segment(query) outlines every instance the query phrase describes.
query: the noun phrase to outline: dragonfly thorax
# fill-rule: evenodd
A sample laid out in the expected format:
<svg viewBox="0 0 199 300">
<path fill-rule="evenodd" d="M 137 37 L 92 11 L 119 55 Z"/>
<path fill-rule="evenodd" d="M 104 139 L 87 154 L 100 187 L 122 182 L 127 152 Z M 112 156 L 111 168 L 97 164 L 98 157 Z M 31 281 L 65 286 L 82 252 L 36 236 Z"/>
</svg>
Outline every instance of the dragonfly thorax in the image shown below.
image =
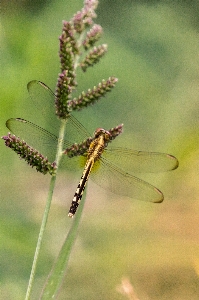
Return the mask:
<svg viewBox="0 0 199 300">
<path fill-rule="evenodd" d="M 101 128 L 100 128 L 95 131 L 95 138 L 91 143 L 89 147 L 88 153 L 87 156 L 88 160 L 93 158 L 94 162 L 99 159 L 105 148 L 107 144 L 108 138 L 110 137 L 110 133 Z"/>
</svg>

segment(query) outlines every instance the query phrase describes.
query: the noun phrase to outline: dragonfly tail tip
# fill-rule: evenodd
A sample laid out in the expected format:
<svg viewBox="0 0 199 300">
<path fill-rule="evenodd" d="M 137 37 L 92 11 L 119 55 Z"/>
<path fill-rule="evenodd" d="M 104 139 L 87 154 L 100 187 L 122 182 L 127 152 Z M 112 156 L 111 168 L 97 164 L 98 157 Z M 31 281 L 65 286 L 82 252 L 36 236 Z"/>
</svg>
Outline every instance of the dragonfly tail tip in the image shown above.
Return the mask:
<svg viewBox="0 0 199 300">
<path fill-rule="evenodd" d="M 73 218 L 74 214 L 69 212 L 68 215 L 68 217 Z"/>
</svg>

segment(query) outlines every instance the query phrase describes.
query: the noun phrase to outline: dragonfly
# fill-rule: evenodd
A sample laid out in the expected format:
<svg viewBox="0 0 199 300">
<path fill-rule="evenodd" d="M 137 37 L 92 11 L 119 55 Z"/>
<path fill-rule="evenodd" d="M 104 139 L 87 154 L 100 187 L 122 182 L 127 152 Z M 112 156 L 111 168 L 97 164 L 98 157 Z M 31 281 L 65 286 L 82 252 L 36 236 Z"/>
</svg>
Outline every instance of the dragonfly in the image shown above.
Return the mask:
<svg viewBox="0 0 199 300">
<path fill-rule="evenodd" d="M 110 132 L 102 128 L 98 128 L 95 132 L 94 137 L 87 151 L 83 154 L 70 158 L 65 154 L 62 163 L 68 170 L 79 170 L 83 159 L 84 165 L 83 172 L 72 201 L 68 216 L 73 218 L 81 199 L 89 177 L 100 186 L 113 193 L 133 199 L 157 203 L 161 203 L 164 198 L 163 194 L 159 189 L 147 182 L 133 175 L 132 173 L 150 173 L 170 171 L 176 169 L 179 165 L 177 158 L 172 155 L 164 153 L 156 152 L 139 151 L 120 147 L 113 147 L 106 142 L 110 140 Z M 6 121 L 7 128 L 14 134 L 18 136 L 41 153 L 47 156 L 48 160 L 54 162 L 58 140 L 57 134 L 52 133 L 60 122 L 55 115 L 54 101 L 55 95 L 49 87 L 42 82 L 34 80 L 28 83 L 27 87 L 30 97 L 35 105 L 45 117 L 50 119 L 51 132 L 29 121 L 18 118 L 12 118 Z M 81 142 L 91 136 L 83 125 L 72 115 L 70 115 L 67 122 L 63 145 L 63 149 L 69 148 L 72 144 Z"/>
</svg>

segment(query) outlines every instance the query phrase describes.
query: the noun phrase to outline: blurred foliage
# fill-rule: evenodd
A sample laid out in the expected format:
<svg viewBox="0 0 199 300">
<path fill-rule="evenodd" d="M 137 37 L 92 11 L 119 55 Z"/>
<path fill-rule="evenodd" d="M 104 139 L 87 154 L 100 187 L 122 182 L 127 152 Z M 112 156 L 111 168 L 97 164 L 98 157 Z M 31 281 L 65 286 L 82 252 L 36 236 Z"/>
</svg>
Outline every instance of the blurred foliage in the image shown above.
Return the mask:
<svg viewBox="0 0 199 300">
<path fill-rule="evenodd" d="M 199 1 L 113 1 L 102 0 L 99 4 L 97 22 L 104 28 L 103 42 L 108 44 L 108 53 L 97 66 L 84 73 L 78 72 L 78 93 L 111 76 L 120 78 L 116 88 L 96 105 L 74 115 L 92 132 L 97 127 L 109 128 L 124 122 L 124 133 L 113 144 L 141 150 L 167 152 L 176 156 L 181 163 L 178 170 L 164 174 L 143 175 L 142 178 L 154 184 L 165 193 L 165 201 L 160 205 L 156 205 L 132 201 L 109 194 L 90 182 L 87 200 L 79 234 L 72 255 L 65 282 L 58 299 L 126 299 L 116 290 L 123 277 L 128 277 L 134 288 L 139 299 L 151 299 L 156 300 L 173 299 L 178 300 L 199 299 L 199 281 L 198 276 L 199 262 L 199 241 L 198 237 L 199 219 L 199 152 L 198 148 L 199 132 L 199 54 Z M 8 133 L 4 123 L 10 117 L 22 117 L 40 125 L 43 121 L 38 112 L 31 104 L 26 89 L 26 84 L 33 79 L 41 80 L 54 90 L 59 70 L 58 41 L 62 26 L 61 21 L 70 19 L 74 13 L 82 7 L 83 0 L 67 1 L 5 1 L 1 2 L 0 29 L 0 87 L 1 93 L 0 130 L 2 135 Z M 4 146 L 2 140 L 1 145 L 0 257 L 1 273 L 1 291 L 2 299 L 22 299 L 25 293 L 48 188 L 49 178 L 35 172 Z M 72 221 L 67 218 L 67 211 L 79 178 L 60 172 L 38 270 L 33 299 L 37 299 L 41 288 L 66 235 Z"/>
</svg>

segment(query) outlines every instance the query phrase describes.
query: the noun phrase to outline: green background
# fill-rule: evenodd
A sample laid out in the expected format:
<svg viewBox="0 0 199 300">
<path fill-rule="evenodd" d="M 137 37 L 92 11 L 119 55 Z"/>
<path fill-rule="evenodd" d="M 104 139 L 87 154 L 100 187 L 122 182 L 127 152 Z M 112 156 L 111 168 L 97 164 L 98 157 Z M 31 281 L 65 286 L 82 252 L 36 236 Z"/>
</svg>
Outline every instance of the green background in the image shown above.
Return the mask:
<svg viewBox="0 0 199 300">
<path fill-rule="evenodd" d="M 112 1 L 104 0 L 99 3 L 96 22 L 103 27 L 104 33 L 101 43 L 108 43 L 108 52 L 98 65 L 88 69 L 87 73 L 78 72 L 78 91 L 84 90 L 111 76 L 120 78 L 114 90 L 94 106 L 75 114 L 79 121 L 92 133 L 96 127 L 110 128 L 124 122 L 124 133 L 115 141 L 115 145 L 141 150 L 165 152 L 175 155 L 180 163 L 178 170 L 161 174 L 141 174 L 141 178 L 155 185 L 164 193 L 165 199 L 163 203 L 158 205 L 136 201 L 110 194 L 90 181 L 87 193 L 87 199 L 76 242 L 74 246 L 64 282 L 58 299 L 133 299 L 121 294 L 118 290 L 123 278 L 127 278 L 134 288 L 139 299 L 154 300 L 174 299 L 176 300 L 199 299 L 199 147 L 199 1 Z M 83 1 L 1 1 L 0 30 L 0 135 L 6 135 L 8 131 L 4 124 L 7 119 L 13 117 L 25 118 L 40 125 L 42 121 L 38 112 L 29 102 L 26 84 L 31 80 L 36 79 L 45 83 L 54 90 L 59 72 L 58 39 L 62 29 L 62 20 L 69 20 L 76 11 L 81 9 Z M 0 146 L 1 155 L 0 206 L 0 287 L 2 299 L 24 299 L 49 183 L 50 177 L 37 173 L 17 157 L 15 153 L 5 147 L 2 139 Z M 72 222 L 67 216 L 68 209 L 80 177 L 60 171 L 58 179 L 37 272 L 32 299 L 37 299 Z"/>
</svg>

